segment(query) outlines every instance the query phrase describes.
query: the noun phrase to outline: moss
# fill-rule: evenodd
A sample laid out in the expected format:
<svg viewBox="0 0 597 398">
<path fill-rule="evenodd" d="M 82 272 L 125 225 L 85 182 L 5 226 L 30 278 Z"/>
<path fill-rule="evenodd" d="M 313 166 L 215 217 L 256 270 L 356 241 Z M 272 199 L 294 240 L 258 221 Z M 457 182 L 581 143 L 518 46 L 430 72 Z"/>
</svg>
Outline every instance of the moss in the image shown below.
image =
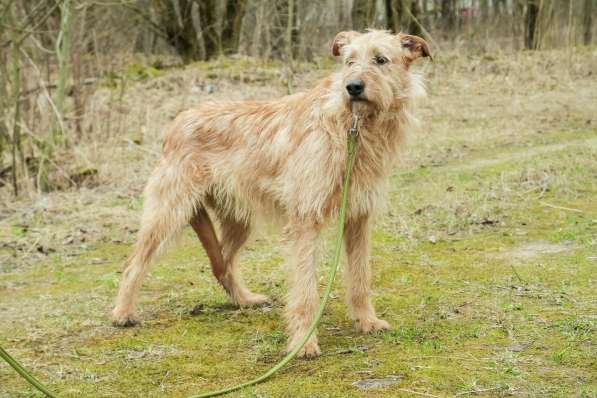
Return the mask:
<svg viewBox="0 0 597 398">
<path fill-rule="evenodd" d="M 389 212 L 381 216 L 373 234 L 372 262 L 376 307 L 381 316 L 392 324 L 395 330 L 384 334 L 364 335 L 355 332 L 343 302 L 343 289 L 338 282 L 318 333 L 324 356 L 312 361 L 295 360 L 268 382 L 230 395 L 236 397 L 377 397 L 414 395 L 408 391 L 438 396 L 464 395 L 491 396 L 518 396 L 597 397 L 597 326 L 595 322 L 595 222 L 597 211 L 596 153 L 594 146 L 581 143 L 593 139 L 596 129 L 578 128 L 565 131 L 551 129 L 541 134 L 529 132 L 520 135 L 472 136 L 456 131 L 453 136 L 437 137 L 433 144 L 444 149 L 440 155 L 422 139 L 413 145 L 414 161 L 398 171 L 392 179 Z M 280 239 L 268 237 L 255 240 L 241 258 L 250 288 L 273 296 L 274 306 L 263 309 L 238 309 L 231 305 L 211 275 L 205 255 L 191 230 L 185 230 L 175 248 L 157 261 L 143 287 L 140 298 L 142 325 L 132 329 L 115 329 L 109 325 L 109 312 L 130 244 L 103 239 L 92 241 L 75 255 L 64 246 L 23 266 L 25 254 L 3 247 L 0 255 L 22 256 L 0 274 L 1 313 L 0 338 L 2 344 L 54 390 L 66 397 L 180 397 L 245 381 L 269 369 L 280 358 L 285 347 L 282 304 L 285 292 Z M 0 238 L 28 239 L 45 220 L 33 217 L 26 226 L 14 216 L 1 224 Z M 5 366 L 0 366 L 0 396 L 39 397 Z M 251 67 L 275 70 L 276 65 L 243 63 L 241 67 L 222 59 L 219 64 L 192 65 L 208 73 L 238 75 Z M 382 389 L 362 392 L 351 384 L 356 380 L 397 375 L 399 383 Z M 139 213 L 140 199 L 114 198 L 103 204 L 108 211 Z M 122 235 L 115 220 L 103 219 L 96 226 L 107 237 Z M 534 242 L 561 247 L 562 251 L 546 252 L 520 249 Z M 74 201 L 60 210 L 66 217 L 85 206 Z M 462 131 L 484 125 L 478 120 L 466 120 Z M 204 307 L 196 316 L 189 312 L 199 303 Z M 333 244 L 326 241 L 326 259 Z"/>
</svg>

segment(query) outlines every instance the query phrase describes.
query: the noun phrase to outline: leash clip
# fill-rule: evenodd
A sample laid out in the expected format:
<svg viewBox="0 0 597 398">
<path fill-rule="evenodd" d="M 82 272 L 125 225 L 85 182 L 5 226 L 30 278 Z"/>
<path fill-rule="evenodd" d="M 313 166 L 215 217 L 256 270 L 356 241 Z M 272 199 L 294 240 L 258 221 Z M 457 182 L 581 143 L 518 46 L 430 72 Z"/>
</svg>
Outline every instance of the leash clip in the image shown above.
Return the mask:
<svg viewBox="0 0 597 398">
<path fill-rule="evenodd" d="M 350 129 L 349 130 L 349 135 L 353 138 L 354 138 L 358 137 L 359 133 L 358 128 L 359 116 L 355 114 L 354 113 L 352 120 L 352 124 Z"/>
</svg>

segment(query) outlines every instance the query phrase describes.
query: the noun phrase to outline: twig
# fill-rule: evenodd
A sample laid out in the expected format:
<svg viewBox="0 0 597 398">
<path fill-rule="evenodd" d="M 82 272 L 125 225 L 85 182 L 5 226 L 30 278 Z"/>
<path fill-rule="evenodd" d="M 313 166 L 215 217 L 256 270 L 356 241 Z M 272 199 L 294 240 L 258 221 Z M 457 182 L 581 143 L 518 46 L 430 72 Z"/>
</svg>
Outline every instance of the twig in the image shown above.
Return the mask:
<svg viewBox="0 0 597 398">
<path fill-rule="evenodd" d="M 454 397 L 456 397 L 471 394 L 476 394 L 490 391 L 499 390 L 504 388 L 503 386 L 499 386 L 497 387 L 489 388 L 485 389 L 481 389 L 475 390 L 465 391 L 454 395 Z"/>
<path fill-rule="evenodd" d="M 473 357 L 474 358 L 469 358 L 458 356 L 445 356 L 429 355 L 425 355 L 423 356 L 419 356 L 411 357 L 410 360 L 419 359 L 445 359 L 450 360 L 473 361 L 477 362 L 478 361 L 485 361 L 489 359 L 481 359 Z"/>
<path fill-rule="evenodd" d="M 541 205 L 552 208 L 560 210 L 571 211 L 571 212 L 584 213 L 582 210 L 571 208 L 560 206 L 554 205 L 544 202 L 540 202 Z"/>
<path fill-rule="evenodd" d="M 511 268 L 513 272 L 517 278 L 521 283 L 525 284 L 527 283 L 519 274 L 513 264 L 510 264 Z"/>
<path fill-rule="evenodd" d="M 441 398 L 439 396 L 421 392 L 416 391 L 403 388 L 399 388 L 396 390 L 400 391 L 405 392 L 412 394 L 428 397 L 435 398 Z"/>
<path fill-rule="evenodd" d="M 39 242 L 41 238 L 42 237 L 37 237 L 33 244 L 31 244 L 21 257 L 21 261 L 22 260 L 26 259 L 31 252 L 37 245 Z"/>
<path fill-rule="evenodd" d="M 47 86 L 43 86 L 43 82 L 39 89 L 43 89 L 44 94 L 57 119 L 58 119 L 61 128 L 64 132 L 64 126 L 58 110 L 48 90 L 47 91 Z M 22 54 L 26 57 L 38 75 L 41 82 L 41 72 L 30 56 L 29 56 L 25 50 L 21 50 Z"/>
<path fill-rule="evenodd" d="M 52 89 L 57 87 L 57 83 L 47 83 L 42 81 L 40 85 L 38 86 L 25 91 L 21 92 L 21 97 L 23 97 L 29 95 L 38 91 L 43 90 Z M 83 80 L 83 81 L 79 82 L 79 84 L 84 85 L 91 85 L 97 82 L 99 79 L 94 77 L 90 77 Z"/>
<path fill-rule="evenodd" d="M 35 18 L 38 22 L 30 29 L 26 31 L 24 27 L 19 30 L 26 32 L 19 38 L 8 40 L 1 45 L 4 49 L 14 43 L 18 46 L 30 35 L 36 32 L 37 28 L 43 24 L 53 13 L 54 11 L 60 4 L 64 0 L 57 0 L 53 6 L 44 16 L 39 19 Z M 43 1 L 39 3 L 43 5 Z M 44 10 L 41 7 L 40 10 Z"/>
<path fill-rule="evenodd" d="M 55 167 L 57 171 L 61 173 L 72 185 L 76 185 L 76 182 L 72 179 L 68 173 L 55 162 L 51 159 L 47 157 L 43 157 L 45 159 Z M 44 142 L 36 136 L 24 123 L 20 123 L 20 125 L 24 130 L 24 132 L 32 138 L 32 142 L 33 142 L 37 144 L 42 143 Z"/>
</svg>

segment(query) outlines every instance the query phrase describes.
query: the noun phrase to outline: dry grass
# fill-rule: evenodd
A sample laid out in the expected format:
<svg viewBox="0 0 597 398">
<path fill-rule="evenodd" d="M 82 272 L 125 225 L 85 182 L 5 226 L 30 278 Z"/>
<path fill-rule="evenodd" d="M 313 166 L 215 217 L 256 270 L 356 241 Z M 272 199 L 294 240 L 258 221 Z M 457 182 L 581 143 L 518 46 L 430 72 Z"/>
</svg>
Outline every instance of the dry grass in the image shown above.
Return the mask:
<svg viewBox="0 0 597 398">
<path fill-rule="evenodd" d="M 420 111 L 423 127 L 411 140 L 393 180 L 390 207 L 375 228 L 373 261 L 377 307 L 396 329 L 382 336 L 362 336 L 353 332 L 340 299 L 333 299 L 320 331 L 325 356 L 315 361 L 296 361 L 270 382 L 235 396 L 503 396 L 597 397 L 595 269 L 597 217 L 597 131 L 595 118 L 597 57 L 594 48 L 472 56 L 447 52 L 423 67 L 428 75 L 429 98 Z M 88 144 L 78 147 L 64 168 L 66 174 L 78 167 L 98 168 L 98 174 L 88 187 L 14 201 L 5 190 L 0 195 L 0 312 L 4 321 L 0 329 L 1 343 L 65 396 L 178 396 L 243 380 L 269 367 L 280 355 L 284 345 L 280 303 L 285 292 L 280 267 L 283 256 L 277 235 L 259 236 L 243 257 L 248 281 L 257 291 L 269 291 L 278 301 L 271 309 L 239 310 L 226 305 L 226 299 L 209 274 L 205 257 L 190 233 L 184 233 L 178 246 L 157 263 L 142 293 L 143 326 L 129 330 L 113 329 L 107 319 L 122 263 L 133 241 L 141 202 L 138 196 L 159 152 L 161 132 L 178 111 L 207 99 L 271 98 L 325 75 L 332 64 L 301 65 L 290 82 L 287 67 L 243 59 L 191 65 L 183 70 L 148 72 L 141 66 L 129 67 L 125 89 L 108 81 L 96 93 L 84 117 Z M 32 396 L 31 390 L 4 365 L 0 369 L 0 396 Z M 396 376 L 391 386 L 361 392 L 352 381 Z M 188 315 L 197 302 L 205 306 L 197 316 Z"/>
</svg>

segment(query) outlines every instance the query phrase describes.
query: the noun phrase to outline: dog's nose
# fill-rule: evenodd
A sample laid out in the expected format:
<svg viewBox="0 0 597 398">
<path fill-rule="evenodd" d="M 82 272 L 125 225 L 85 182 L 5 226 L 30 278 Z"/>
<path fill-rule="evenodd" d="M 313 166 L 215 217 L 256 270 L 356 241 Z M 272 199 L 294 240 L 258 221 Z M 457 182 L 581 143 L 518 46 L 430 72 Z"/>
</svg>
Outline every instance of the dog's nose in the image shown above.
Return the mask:
<svg viewBox="0 0 597 398">
<path fill-rule="evenodd" d="M 363 81 L 361 80 L 350 80 L 346 86 L 346 88 L 348 92 L 351 97 L 356 97 L 360 96 L 363 92 L 365 86 Z"/>
</svg>

